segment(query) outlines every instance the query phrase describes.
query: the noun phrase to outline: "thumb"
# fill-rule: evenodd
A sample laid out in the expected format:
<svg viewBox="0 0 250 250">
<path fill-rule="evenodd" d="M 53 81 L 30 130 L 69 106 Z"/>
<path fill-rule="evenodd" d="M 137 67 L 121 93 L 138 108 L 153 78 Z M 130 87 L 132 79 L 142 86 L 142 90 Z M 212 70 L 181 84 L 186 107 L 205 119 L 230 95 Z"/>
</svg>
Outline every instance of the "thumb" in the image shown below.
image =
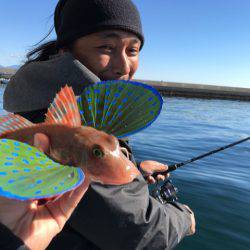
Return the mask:
<svg viewBox="0 0 250 250">
<path fill-rule="evenodd" d="M 34 136 L 34 143 L 33 143 L 36 148 L 45 153 L 47 153 L 49 150 L 49 140 L 48 136 L 42 133 L 36 133 Z"/>
</svg>

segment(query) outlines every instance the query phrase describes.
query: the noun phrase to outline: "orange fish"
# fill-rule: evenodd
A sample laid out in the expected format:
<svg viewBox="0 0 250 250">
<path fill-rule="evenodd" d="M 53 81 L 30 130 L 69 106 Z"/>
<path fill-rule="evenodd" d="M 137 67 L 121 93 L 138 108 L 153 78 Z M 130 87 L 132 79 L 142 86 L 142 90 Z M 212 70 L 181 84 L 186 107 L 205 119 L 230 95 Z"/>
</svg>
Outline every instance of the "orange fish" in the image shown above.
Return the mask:
<svg viewBox="0 0 250 250">
<path fill-rule="evenodd" d="M 120 147 L 118 139 L 114 136 L 87 126 L 81 126 L 81 119 L 73 89 L 67 86 L 58 93 L 54 101 L 51 105 L 49 109 L 44 123 L 34 124 L 19 115 L 10 114 L 0 118 L 0 138 L 11 139 L 26 143 L 30 145 L 34 145 L 34 138 L 35 134 L 41 133 L 45 135 L 49 138 L 50 148 L 46 154 L 55 161 L 62 164 L 82 168 L 85 174 L 91 181 L 100 183 L 117 185 L 129 183 L 140 174 L 140 173 L 133 163 L 127 157 L 128 153 L 126 149 Z"/>
</svg>

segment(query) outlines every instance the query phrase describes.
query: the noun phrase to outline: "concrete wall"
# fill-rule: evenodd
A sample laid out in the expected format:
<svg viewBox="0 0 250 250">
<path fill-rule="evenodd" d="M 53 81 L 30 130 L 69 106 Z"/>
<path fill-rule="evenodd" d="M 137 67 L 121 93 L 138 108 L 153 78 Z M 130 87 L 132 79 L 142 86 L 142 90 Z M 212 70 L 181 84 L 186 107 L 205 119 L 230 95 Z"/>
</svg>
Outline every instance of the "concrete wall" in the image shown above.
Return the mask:
<svg viewBox="0 0 250 250">
<path fill-rule="evenodd" d="M 169 96 L 174 96 L 194 98 L 223 99 L 239 100 L 246 101 L 250 101 L 250 88 L 243 88 L 229 87 L 199 84 L 180 83 L 174 82 L 165 82 L 142 80 L 137 81 L 143 82 L 152 86 L 156 88 L 162 95 Z"/>
</svg>

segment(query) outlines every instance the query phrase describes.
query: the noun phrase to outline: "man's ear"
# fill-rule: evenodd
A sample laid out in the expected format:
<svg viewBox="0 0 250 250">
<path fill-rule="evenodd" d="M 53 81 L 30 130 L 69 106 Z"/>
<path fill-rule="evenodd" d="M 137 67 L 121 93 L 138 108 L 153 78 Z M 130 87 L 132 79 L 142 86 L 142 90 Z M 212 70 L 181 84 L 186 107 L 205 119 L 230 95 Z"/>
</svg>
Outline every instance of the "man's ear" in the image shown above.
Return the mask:
<svg viewBox="0 0 250 250">
<path fill-rule="evenodd" d="M 49 148 L 50 144 L 48 136 L 42 133 L 36 133 L 34 136 L 34 142 L 33 144 L 36 148 L 45 153 L 49 153 Z"/>
</svg>

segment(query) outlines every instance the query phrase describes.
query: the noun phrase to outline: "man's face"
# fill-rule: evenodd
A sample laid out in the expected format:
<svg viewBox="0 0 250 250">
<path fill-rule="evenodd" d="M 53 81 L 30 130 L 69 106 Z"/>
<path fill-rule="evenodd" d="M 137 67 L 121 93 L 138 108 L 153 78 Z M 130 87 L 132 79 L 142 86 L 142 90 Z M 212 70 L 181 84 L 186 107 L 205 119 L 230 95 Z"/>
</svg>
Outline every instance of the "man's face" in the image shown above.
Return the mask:
<svg viewBox="0 0 250 250">
<path fill-rule="evenodd" d="M 76 40 L 74 44 L 72 53 L 76 59 L 77 59 L 96 75 L 102 80 L 128 80 L 132 79 L 138 67 L 139 56 L 139 52 L 141 44 L 140 40 L 136 36 L 131 33 L 126 32 L 118 30 L 107 30 L 88 35 Z"/>
</svg>

